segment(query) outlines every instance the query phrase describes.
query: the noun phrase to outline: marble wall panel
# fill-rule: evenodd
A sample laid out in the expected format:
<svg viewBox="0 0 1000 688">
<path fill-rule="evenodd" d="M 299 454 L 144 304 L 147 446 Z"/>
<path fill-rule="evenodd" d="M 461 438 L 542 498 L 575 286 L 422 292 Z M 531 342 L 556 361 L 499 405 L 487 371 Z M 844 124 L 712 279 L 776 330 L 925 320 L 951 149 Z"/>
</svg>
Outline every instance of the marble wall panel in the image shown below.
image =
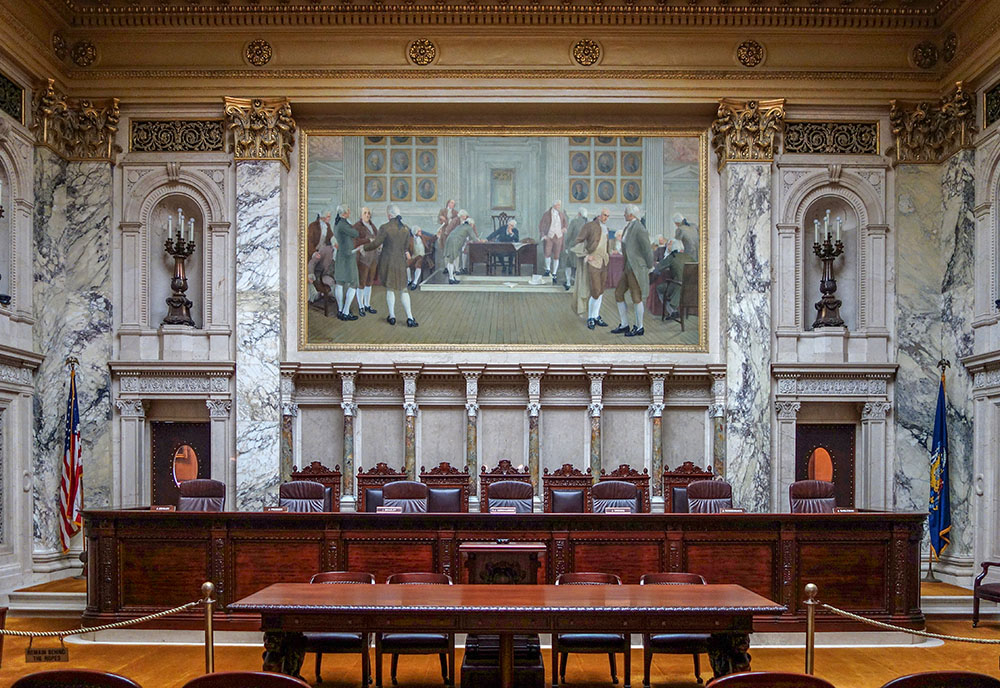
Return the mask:
<svg viewBox="0 0 1000 688">
<path fill-rule="evenodd" d="M 34 548 L 48 550 L 58 549 L 58 492 L 65 437 L 65 417 L 69 378 L 65 360 L 70 355 L 78 357 L 77 380 L 84 480 L 84 505 L 88 508 L 110 507 L 112 491 L 110 375 L 106 364 L 112 356 L 111 209 L 112 171 L 107 163 L 66 162 L 45 148 L 35 148 L 35 205 L 33 223 L 33 295 L 35 310 L 34 349 L 47 355 L 37 371 L 34 404 L 35 454 L 33 458 Z"/>
<path fill-rule="evenodd" d="M 706 453 L 706 432 L 707 414 L 705 408 L 689 407 L 668 407 L 663 411 L 662 432 L 662 440 L 665 468 L 676 469 L 685 461 L 690 461 L 701 467 L 706 467 L 712 463 Z"/>
<path fill-rule="evenodd" d="M 602 469 L 610 473 L 622 464 L 627 464 L 641 472 L 645 466 L 648 413 L 646 406 L 634 408 L 604 408 L 602 415 L 603 424 L 602 431 Z"/>
<path fill-rule="evenodd" d="M 584 472 L 590 465 L 589 455 L 590 417 L 586 408 L 542 407 L 540 414 L 540 470 L 547 468 L 551 471 L 560 467 L 565 463 L 569 463 Z"/>
<path fill-rule="evenodd" d="M 952 531 L 952 556 L 968 555 L 972 552 L 971 505 L 973 419 L 970 378 L 958 359 L 973 353 L 971 321 L 973 316 L 974 160 L 973 151 L 961 151 L 939 166 L 901 165 L 897 171 L 896 243 L 898 363 L 894 411 L 896 442 L 895 508 L 925 512 L 929 504 L 929 447 L 932 437 L 939 376 L 936 364 L 941 357 L 951 360 L 946 389 L 950 460 Z"/>
<path fill-rule="evenodd" d="M 308 407 L 299 407 L 301 445 L 301 466 L 307 466 L 313 461 L 319 461 L 325 466 L 332 468 L 343 463 L 343 410 L 338 406 Z"/>
<path fill-rule="evenodd" d="M 276 162 L 241 161 L 237 164 L 236 225 L 236 341 L 237 500 L 239 509 L 251 509 L 275 502 L 280 478 L 280 428 L 281 424 L 279 363 L 281 339 L 280 246 L 280 224 L 282 165 Z"/>
<path fill-rule="evenodd" d="M 391 467 L 398 470 L 402 468 L 404 457 L 404 413 L 402 407 L 362 407 L 355 422 L 359 440 L 355 447 L 355 462 L 357 470 L 367 470 L 380 461 L 385 462 Z"/>
<path fill-rule="evenodd" d="M 420 410 L 419 447 L 416 469 L 419 474 L 421 467 L 431 468 L 444 460 L 461 471 L 465 464 L 467 412 L 463 407 L 425 407 Z"/>
<path fill-rule="evenodd" d="M 483 465 L 490 469 L 496 466 L 500 459 L 509 459 L 514 466 L 527 464 L 526 445 L 526 438 L 528 431 L 527 412 L 521 407 L 486 407 L 479 410 L 481 418 L 479 431 L 480 445 L 480 471 Z"/>
<path fill-rule="evenodd" d="M 767 511 L 770 507 L 770 396 L 771 326 L 771 164 L 747 163 L 730 163 L 723 172 L 725 202 L 725 283 L 727 394 L 727 446 L 726 477 L 733 484 L 734 500 L 750 511 Z"/>
</svg>

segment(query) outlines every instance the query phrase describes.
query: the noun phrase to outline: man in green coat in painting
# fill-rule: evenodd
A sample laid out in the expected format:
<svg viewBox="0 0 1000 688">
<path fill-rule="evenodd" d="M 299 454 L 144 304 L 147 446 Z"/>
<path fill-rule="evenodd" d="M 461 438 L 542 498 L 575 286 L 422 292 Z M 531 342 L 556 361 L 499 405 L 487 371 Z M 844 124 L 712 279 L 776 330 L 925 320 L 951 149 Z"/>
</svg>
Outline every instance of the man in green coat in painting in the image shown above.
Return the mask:
<svg viewBox="0 0 1000 688">
<path fill-rule="evenodd" d="M 681 292 L 683 286 L 685 265 L 693 262 L 697 262 L 695 258 L 687 254 L 682 239 L 671 239 L 666 242 L 664 258 L 658 263 L 652 273 L 654 277 L 666 271 L 667 280 L 656 286 L 656 290 L 663 305 L 665 319 L 680 321 L 679 307 Z"/>
<path fill-rule="evenodd" d="M 407 261 L 412 257 L 413 239 L 410 229 L 402 220 L 398 206 L 393 203 L 386 208 L 388 221 L 379 227 L 376 239 L 358 248 L 367 251 L 374 251 L 381 245 L 383 248 L 378 260 L 377 273 L 380 282 L 385 286 L 388 312 L 386 320 L 391 326 L 395 324 L 395 307 L 396 295 L 398 291 L 406 314 L 408 327 L 417 327 L 418 323 L 413 317 L 409 292 L 407 291 L 406 276 Z"/>
<path fill-rule="evenodd" d="M 644 303 L 649 291 L 649 274 L 655 263 L 648 232 L 639 219 L 642 214 L 637 205 L 627 205 L 624 215 L 627 223 L 619 235 L 625 266 L 623 274 L 615 288 L 615 298 L 620 317 L 620 325 L 611 334 L 623 334 L 628 337 L 642 336 L 644 332 L 643 321 Z M 625 297 L 627 291 L 634 305 L 635 325 L 629 328 Z"/>
<path fill-rule="evenodd" d="M 333 230 L 334 238 L 338 248 L 334 265 L 334 275 L 336 282 L 335 292 L 338 304 L 338 319 L 345 321 L 357 320 L 359 316 L 351 314 L 350 307 L 355 297 L 358 284 L 358 274 L 356 258 L 353 248 L 355 239 L 359 236 L 359 231 L 352 226 L 348 219 L 351 213 L 350 206 L 340 205 L 337 209 L 337 217 Z M 364 316 L 365 311 L 361 306 L 359 300 L 359 313 Z M 343 297 L 346 289 L 346 298 Z"/>
</svg>

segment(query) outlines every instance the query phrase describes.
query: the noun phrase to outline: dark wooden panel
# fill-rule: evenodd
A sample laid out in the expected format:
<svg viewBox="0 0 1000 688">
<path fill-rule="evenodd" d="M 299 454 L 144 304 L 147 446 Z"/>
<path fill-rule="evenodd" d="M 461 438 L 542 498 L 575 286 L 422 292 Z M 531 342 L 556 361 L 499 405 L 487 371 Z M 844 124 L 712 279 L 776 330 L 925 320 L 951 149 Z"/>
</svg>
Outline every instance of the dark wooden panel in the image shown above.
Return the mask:
<svg viewBox="0 0 1000 688">
<path fill-rule="evenodd" d="M 241 538 L 232 540 L 233 571 L 235 575 L 235 589 L 230 595 L 230 599 L 238 599 L 278 582 L 295 582 L 308 583 L 312 575 L 322 570 L 323 556 L 323 540 L 319 537 L 312 539 L 288 539 L 253 540 Z"/>
<path fill-rule="evenodd" d="M 887 544 L 878 542 L 824 542 L 800 544 L 797 565 L 803 588 L 806 583 L 815 583 L 822 592 L 822 602 L 845 609 L 889 612 L 886 575 L 888 562 Z M 801 595 L 797 601 L 799 610 L 804 612 Z"/>
<path fill-rule="evenodd" d="M 122 593 L 122 607 L 150 606 L 160 608 L 178 606 L 200 597 L 200 588 L 203 582 L 209 578 L 209 541 L 205 539 L 190 540 L 136 539 L 121 547 L 119 576 Z"/>
<path fill-rule="evenodd" d="M 637 584 L 643 574 L 661 571 L 662 553 L 662 545 L 658 542 L 646 542 L 639 540 L 625 543 L 620 541 L 603 542 L 590 540 L 572 540 L 571 545 L 572 570 L 579 572 L 600 572 L 617 574 L 625 584 Z"/>
<path fill-rule="evenodd" d="M 706 541 L 702 542 L 687 543 L 685 549 L 686 571 L 702 575 L 708 583 L 733 583 L 741 585 L 763 596 L 775 599 L 778 591 L 774 589 L 776 560 L 775 544 L 767 542 L 751 543 Z"/>
<path fill-rule="evenodd" d="M 408 572 L 437 572 L 436 554 L 436 544 L 434 540 L 424 540 L 420 542 L 395 540 L 361 541 L 347 539 L 346 556 L 347 570 L 372 573 L 378 583 L 384 583 L 390 574 Z"/>
</svg>

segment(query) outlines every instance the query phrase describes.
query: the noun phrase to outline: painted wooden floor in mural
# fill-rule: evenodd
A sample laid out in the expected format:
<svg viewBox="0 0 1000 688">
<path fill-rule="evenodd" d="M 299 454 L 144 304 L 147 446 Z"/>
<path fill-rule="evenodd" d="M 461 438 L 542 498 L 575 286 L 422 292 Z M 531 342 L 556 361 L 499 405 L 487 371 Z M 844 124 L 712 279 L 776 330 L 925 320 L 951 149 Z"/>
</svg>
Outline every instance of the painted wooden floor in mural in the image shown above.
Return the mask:
<svg viewBox="0 0 1000 688">
<path fill-rule="evenodd" d="M 373 290 L 371 304 L 379 313 L 347 322 L 337 319 L 334 304 L 328 317 L 314 304 L 308 310 L 308 343 L 313 344 L 469 344 L 480 345 L 575 346 L 584 345 L 607 346 L 657 345 L 698 346 L 699 317 L 695 314 L 687 316 L 684 333 L 677 321 L 664 321 L 647 310 L 644 320 L 645 336 L 631 338 L 609 333 L 620 322 L 612 290 L 605 293 L 600 314 L 609 326 L 588 330 L 585 317 L 577 316 L 573 308 L 573 296 L 559 287 L 545 293 L 517 293 L 485 291 L 425 291 L 423 287 L 410 293 L 417 328 L 406 328 L 404 311 L 398 297 L 395 309 L 396 325 L 391 327 L 386 321 L 387 309 L 384 287 L 376 286 Z M 630 324 L 634 324 L 634 312 L 630 304 L 628 308 Z M 351 311 L 356 313 L 358 307 L 354 304 Z"/>
</svg>

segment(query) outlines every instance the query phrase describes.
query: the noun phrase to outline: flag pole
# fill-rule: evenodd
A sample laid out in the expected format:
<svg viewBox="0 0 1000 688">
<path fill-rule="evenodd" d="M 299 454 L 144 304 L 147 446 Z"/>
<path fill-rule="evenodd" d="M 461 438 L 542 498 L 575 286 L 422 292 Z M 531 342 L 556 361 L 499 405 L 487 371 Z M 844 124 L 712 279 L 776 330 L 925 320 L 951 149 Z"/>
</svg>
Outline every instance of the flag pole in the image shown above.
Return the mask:
<svg viewBox="0 0 1000 688">
<path fill-rule="evenodd" d="M 929 546 L 928 553 L 928 567 L 926 575 L 921 582 L 936 583 L 941 581 L 934 576 L 933 567 L 933 548 Z M 938 361 L 936 367 L 940 370 L 941 382 L 942 387 L 945 383 L 946 370 L 951 365 L 949 360 L 943 358 Z M 929 537 L 930 539 L 930 532 L 928 532 Z"/>
</svg>

